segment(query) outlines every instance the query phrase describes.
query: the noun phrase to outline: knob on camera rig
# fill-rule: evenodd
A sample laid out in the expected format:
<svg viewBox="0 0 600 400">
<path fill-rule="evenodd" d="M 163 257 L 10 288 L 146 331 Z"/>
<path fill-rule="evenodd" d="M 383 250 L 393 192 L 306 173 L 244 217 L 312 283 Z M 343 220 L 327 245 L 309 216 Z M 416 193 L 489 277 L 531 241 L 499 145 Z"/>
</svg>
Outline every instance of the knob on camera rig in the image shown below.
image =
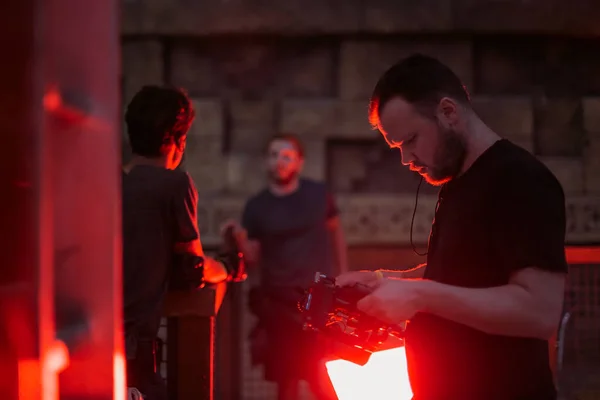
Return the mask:
<svg viewBox="0 0 600 400">
<path fill-rule="evenodd" d="M 386 323 L 363 313 L 357 309 L 357 303 L 373 291 L 370 287 L 359 284 L 342 287 L 336 286 L 335 279 L 317 272 L 314 281 L 306 291 L 298 306 L 303 315 L 304 329 L 321 333 L 328 336 L 332 339 L 334 348 L 333 353 L 342 358 L 360 365 L 366 364 L 373 352 L 378 350 L 390 335 L 400 338 L 403 338 L 403 329 Z"/>
</svg>

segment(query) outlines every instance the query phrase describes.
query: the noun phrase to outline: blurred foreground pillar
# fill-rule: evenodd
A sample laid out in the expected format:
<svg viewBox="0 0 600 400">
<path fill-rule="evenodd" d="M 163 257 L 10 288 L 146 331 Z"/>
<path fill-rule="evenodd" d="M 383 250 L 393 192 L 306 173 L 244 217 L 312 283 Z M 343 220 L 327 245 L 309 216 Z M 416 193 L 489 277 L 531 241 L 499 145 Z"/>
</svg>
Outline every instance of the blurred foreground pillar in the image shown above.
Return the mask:
<svg viewBox="0 0 600 400">
<path fill-rule="evenodd" d="M 0 82 L 0 126 L 3 155 L 0 159 L 0 249 L 0 397 L 4 400 L 124 399 L 124 378 L 120 324 L 121 317 L 120 250 L 120 196 L 119 73 L 120 65 L 118 3 L 113 0 L 3 0 L 0 16 Z"/>
</svg>

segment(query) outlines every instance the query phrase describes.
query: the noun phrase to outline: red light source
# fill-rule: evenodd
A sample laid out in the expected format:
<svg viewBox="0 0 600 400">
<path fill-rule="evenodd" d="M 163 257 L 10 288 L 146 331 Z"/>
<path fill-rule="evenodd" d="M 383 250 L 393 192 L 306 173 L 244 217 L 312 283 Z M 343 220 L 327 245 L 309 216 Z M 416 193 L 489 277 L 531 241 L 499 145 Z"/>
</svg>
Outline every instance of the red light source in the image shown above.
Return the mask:
<svg viewBox="0 0 600 400">
<path fill-rule="evenodd" d="M 334 360 L 326 363 L 328 373 L 339 400 L 371 399 L 384 400 L 411 400 L 413 395 L 408 378 L 406 356 L 404 346 L 374 352 L 366 365 L 360 366 L 345 360 Z"/>
</svg>

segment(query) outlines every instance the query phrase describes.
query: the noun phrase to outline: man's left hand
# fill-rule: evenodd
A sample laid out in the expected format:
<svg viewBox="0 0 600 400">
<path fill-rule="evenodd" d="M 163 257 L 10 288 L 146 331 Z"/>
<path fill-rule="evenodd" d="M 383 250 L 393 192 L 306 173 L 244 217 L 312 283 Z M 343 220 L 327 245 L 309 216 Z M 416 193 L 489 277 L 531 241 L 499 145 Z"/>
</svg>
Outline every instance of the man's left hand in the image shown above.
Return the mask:
<svg viewBox="0 0 600 400">
<path fill-rule="evenodd" d="M 422 293 L 423 285 L 427 283 L 422 280 L 396 279 L 392 280 L 390 279 L 382 282 L 375 291 L 358 302 L 357 306 L 359 310 L 384 322 L 395 324 L 399 324 L 412 318 L 418 312 L 423 310 L 423 303 L 424 297 Z"/>
</svg>

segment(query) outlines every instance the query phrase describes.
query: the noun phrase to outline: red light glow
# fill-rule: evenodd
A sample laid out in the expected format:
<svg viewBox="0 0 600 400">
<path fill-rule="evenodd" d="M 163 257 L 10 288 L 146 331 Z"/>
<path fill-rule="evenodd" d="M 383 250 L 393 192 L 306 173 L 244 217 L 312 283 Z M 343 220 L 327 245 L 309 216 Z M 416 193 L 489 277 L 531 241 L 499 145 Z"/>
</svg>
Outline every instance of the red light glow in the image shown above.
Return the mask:
<svg viewBox="0 0 600 400">
<path fill-rule="evenodd" d="M 339 400 L 375 399 L 380 400 L 411 400 L 413 395 L 408 378 L 405 348 L 401 347 L 394 348 L 373 353 L 367 364 L 363 367 L 345 360 L 334 360 L 326 363 L 328 373 Z"/>
</svg>

